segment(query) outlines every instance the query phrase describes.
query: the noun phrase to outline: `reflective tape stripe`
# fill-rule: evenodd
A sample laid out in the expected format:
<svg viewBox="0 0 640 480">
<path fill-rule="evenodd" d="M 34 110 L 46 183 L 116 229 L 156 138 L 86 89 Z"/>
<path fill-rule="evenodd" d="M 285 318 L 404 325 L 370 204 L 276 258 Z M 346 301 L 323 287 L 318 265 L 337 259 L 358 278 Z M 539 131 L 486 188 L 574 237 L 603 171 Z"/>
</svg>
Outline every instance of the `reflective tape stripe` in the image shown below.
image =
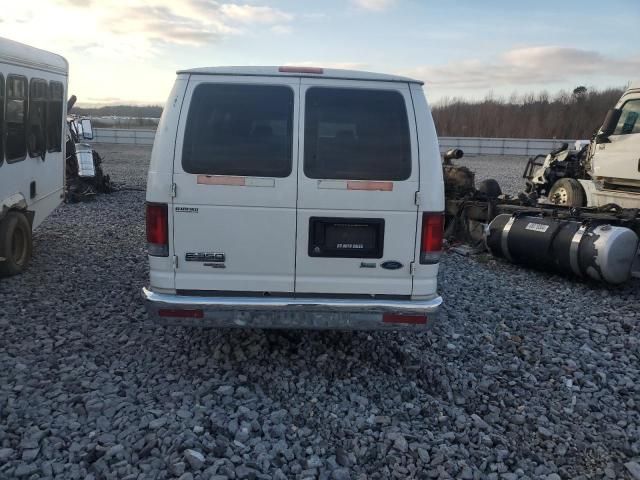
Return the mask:
<svg viewBox="0 0 640 480">
<path fill-rule="evenodd" d="M 579 247 L 583 236 L 587 229 L 587 224 L 582 224 L 578 230 L 577 230 L 572 239 L 571 242 L 569 254 L 570 258 L 570 265 L 572 270 L 575 274 L 579 276 L 583 276 L 583 275 L 580 269 L 578 256 L 579 252 Z"/>
<path fill-rule="evenodd" d="M 504 227 L 502 231 L 501 238 L 501 245 L 503 254 L 509 261 L 514 262 L 509 251 L 508 244 L 508 236 L 513 224 L 515 221 L 516 217 L 512 216 Z"/>
</svg>

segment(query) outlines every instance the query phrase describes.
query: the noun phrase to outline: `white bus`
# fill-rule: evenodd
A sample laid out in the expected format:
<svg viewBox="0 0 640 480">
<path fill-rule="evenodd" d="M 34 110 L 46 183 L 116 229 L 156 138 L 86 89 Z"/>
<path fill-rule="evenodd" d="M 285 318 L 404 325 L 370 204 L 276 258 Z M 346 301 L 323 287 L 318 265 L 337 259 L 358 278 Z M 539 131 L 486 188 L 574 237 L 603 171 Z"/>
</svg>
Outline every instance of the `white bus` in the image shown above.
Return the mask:
<svg viewBox="0 0 640 480">
<path fill-rule="evenodd" d="M 68 63 L 63 57 L 0 37 L 0 276 L 14 275 L 24 270 L 30 259 L 32 251 L 32 232 L 64 199 L 65 135 L 66 102 L 68 73 Z"/>
</svg>

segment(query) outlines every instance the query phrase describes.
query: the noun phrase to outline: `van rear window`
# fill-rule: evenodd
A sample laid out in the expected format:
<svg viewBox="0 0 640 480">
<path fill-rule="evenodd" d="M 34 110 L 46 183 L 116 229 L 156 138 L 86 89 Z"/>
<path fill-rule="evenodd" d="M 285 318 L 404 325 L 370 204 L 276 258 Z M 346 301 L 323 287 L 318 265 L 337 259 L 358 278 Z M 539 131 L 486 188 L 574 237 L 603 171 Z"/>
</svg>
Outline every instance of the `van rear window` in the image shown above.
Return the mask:
<svg viewBox="0 0 640 480">
<path fill-rule="evenodd" d="M 309 89 L 306 94 L 304 145 L 304 171 L 307 177 L 319 179 L 404 180 L 411 174 L 411 152 L 407 112 L 403 96 L 398 91 L 315 87 Z"/>
<path fill-rule="evenodd" d="M 188 114 L 182 156 L 182 167 L 185 172 L 195 174 L 228 175 L 273 177 L 286 177 L 290 175 L 292 167 L 293 90 L 284 86 L 227 84 L 201 84 L 195 88 Z"/>
</svg>

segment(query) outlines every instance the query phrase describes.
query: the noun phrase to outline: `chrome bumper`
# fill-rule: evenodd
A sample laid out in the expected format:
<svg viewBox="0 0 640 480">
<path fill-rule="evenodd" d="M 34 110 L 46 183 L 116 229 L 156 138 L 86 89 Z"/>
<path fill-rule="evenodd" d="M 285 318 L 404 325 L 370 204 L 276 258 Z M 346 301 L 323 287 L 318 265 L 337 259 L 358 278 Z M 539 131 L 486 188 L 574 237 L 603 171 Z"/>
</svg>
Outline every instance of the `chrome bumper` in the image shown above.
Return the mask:
<svg viewBox="0 0 640 480">
<path fill-rule="evenodd" d="M 210 297 L 190 296 L 156 293 L 144 287 L 142 293 L 150 320 L 157 324 L 208 327 L 220 327 L 274 329 L 324 329 L 347 330 L 408 330 L 423 331 L 431 327 L 437 318 L 442 299 L 438 296 L 429 300 L 398 300 L 307 298 L 247 297 Z"/>
</svg>

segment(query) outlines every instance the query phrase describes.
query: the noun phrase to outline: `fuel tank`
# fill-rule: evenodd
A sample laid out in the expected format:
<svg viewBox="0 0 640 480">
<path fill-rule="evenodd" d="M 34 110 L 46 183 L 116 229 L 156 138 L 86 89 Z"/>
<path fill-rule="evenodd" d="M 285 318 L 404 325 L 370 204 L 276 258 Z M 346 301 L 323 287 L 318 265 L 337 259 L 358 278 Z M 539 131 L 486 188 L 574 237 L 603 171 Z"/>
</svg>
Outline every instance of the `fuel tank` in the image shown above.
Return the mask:
<svg viewBox="0 0 640 480">
<path fill-rule="evenodd" d="M 638 255 L 639 239 L 635 232 L 627 228 L 593 220 L 583 221 L 576 219 L 561 219 L 545 216 L 501 214 L 495 217 L 485 230 L 485 242 L 489 251 L 495 256 L 504 258 L 514 263 L 561 273 L 572 274 L 617 285 L 628 280 L 631 275 L 632 266 Z"/>
</svg>

